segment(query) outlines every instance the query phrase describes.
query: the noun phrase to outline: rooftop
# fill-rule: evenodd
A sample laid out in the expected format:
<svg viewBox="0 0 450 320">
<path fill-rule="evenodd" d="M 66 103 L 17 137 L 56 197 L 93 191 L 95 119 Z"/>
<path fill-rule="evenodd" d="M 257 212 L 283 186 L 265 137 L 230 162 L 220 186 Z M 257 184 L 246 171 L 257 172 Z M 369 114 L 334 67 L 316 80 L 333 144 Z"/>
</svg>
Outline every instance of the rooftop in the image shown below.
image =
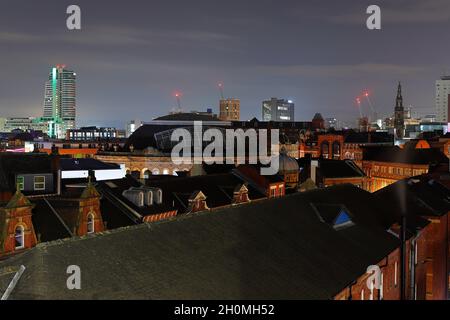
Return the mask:
<svg viewBox="0 0 450 320">
<path fill-rule="evenodd" d="M 296 194 L 282 198 L 259 201 L 247 205 L 178 217 L 168 221 L 134 226 L 85 237 L 41 244 L 25 253 L 0 262 L 0 271 L 23 265 L 27 268 L 12 294 L 10 299 L 330 299 L 360 276 L 365 274 L 367 266 L 378 262 L 399 246 L 398 238 L 370 223 L 370 216 L 376 211 L 372 208 L 373 198 L 367 193 L 366 198 L 355 196 L 364 191 L 350 185 L 336 187 Z M 348 211 L 339 218 L 328 217 L 333 221 L 351 219 L 353 224 L 345 228 L 337 229 L 320 219 L 312 204 L 323 203 L 323 198 L 330 204 L 343 205 Z M 67 265 L 79 265 L 83 275 L 82 290 L 66 290 Z M 368 206 L 367 199 L 372 200 Z"/>
</svg>

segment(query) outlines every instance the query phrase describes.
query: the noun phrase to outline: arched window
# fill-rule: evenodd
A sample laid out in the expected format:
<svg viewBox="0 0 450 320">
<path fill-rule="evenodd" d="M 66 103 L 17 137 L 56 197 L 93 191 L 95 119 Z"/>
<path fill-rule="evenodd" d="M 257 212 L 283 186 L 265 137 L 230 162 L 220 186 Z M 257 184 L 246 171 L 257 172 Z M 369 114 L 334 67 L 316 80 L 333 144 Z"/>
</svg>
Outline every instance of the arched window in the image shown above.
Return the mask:
<svg viewBox="0 0 450 320">
<path fill-rule="evenodd" d="M 21 249 L 25 247 L 25 241 L 24 228 L 21 226 L 17 226 L 15 230 L 15 249 Z"/>
<path fill-rule="evenodd" d="M 152 174 L 150 170 L 145 170 L 143 175 L 144 179 L 149 179 Z"/>
<path fill-rule="evenodd" d="M 94 215 L 91 213 L 89 213 L 87 219 L 87 233 L 90 234 L 94 233 L 95 231 Z"/>
<path fill-rule="evenodd" d="M 163 175 L 169 175 L 169 169 L 163 169 Z"/>
<path fill-rule="evenodd" d="M 334 141 L 336 142 L 333 142 L 332 148 L 333 154 L 333 159 L 340 159 L 341 149 L 340 143 L 338 141 Z"/>
<path fill-rule="evenodd" d="M 321 153 L 322 157 L 328 159 L 329 157 L 329 143 L 327 141 L 323 141 L 325 142 L 322 142 L 321 147 Z"/>
<path fill-rule="evenodd" d="M 140 179 L 140 171 L 138 170 L 133 170 L 131 173 L 132 176 L 137 179 Z"/>
<path fill-rule="evenodd" d="M 155 175 L 159 175 L 160 173 L 159 169 L 156 168 L 152 170 L 152 174 Z"/>
</svg>

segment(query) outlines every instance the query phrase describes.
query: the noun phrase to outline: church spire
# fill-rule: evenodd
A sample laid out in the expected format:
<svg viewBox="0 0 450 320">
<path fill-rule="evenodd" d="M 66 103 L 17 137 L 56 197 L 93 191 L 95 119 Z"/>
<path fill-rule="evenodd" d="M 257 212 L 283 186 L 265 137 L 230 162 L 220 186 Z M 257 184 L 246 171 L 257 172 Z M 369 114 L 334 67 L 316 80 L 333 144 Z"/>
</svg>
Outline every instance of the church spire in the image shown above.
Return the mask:
<svg viewBox="0 0 450 320">
<path fill-rule="evenodd" d="M 395 113 L 394 121 L 395 131 L 395 135 L 397 139 L 403 139 L 404 137 L 405 130 L 404 119 L 404 110 L 403 103 L 402 90 L 401 83 L 399 80 L 397 91 L 395 110 L 394 115 Z"/>
<path fill-rule="evenodd" d="M 399 81 L 398 85 L 397 98 L 402 98 L 402 93 L 401 82 Z"/>
</svg>

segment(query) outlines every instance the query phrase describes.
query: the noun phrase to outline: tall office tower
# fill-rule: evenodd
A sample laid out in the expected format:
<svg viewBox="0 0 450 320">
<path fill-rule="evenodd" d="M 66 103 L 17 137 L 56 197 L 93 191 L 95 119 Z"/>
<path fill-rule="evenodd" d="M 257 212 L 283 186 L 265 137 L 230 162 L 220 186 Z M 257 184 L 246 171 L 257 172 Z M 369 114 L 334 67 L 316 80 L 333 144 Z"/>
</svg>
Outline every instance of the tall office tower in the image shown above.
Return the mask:
<svg viewBox="0 0 450 320">
<path fill-rule="evenodd" d="M 437 115 L 436 120 L 439 122 L 444 122 L 449 123 L 450 105 L 450 76 L 444 76 L 440 78 L 442 79 L 436 81 L 436 90 L 435 103 Z"/>
<path fill-rule="evenodd" d="M 221 99 L 220 102 L 220 109 L 219 120 L 226 121 L 239 121 L 240 119 L 240 100 L 238 99 L 231 98 L 227 99 Z"/>
<path fill-rule="evenodd" d="M 294 103 L 290 100 L 271 98 L 271 100 L 263 101 L 262 106 L 262 121 L 294 121 Z"/>
<path fill-rule="evenodd" d="M 48 80 L 45 84 L 44 109 L 43 120 L 49 124 L 49 129 L 48 133 L 50 137 L 63 138 L 66 136 L 66 130 L 76 128 L 76 74 L 71 70 L 66 69 L 66 65 L 58 65 L 52 68 Z"/>
<path fill-rule="evenodd" d="M 402 139 L 404 138 L 405 130 L 405 126 L 404 122 L 405 112 L 403 105 L 403 101 L 400 82 L 399 81 L 398 87 L 394 117 L 394 121 L 395 137 L 397 139 Z"/>
</svg>

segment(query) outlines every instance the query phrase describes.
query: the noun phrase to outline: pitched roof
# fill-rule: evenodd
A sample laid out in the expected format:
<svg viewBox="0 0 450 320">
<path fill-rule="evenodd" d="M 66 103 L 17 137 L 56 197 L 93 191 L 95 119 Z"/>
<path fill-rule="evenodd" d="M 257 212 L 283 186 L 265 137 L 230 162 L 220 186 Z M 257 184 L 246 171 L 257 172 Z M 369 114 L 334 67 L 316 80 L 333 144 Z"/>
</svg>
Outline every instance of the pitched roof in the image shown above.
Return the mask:
<svg viewBox="0 0 450 320">
<path fill-rule="evenodd" d="M 357 143 L 361 144 L 374 143 L 381 143 L 386 144 L 388 143 L 393 144 L 393 135 L 386 132 L 357 132 L 350 130 L 343 132 L 344 136 L 344 143 Z"/>
<path fill-rule="evenodd" d="M 194 191 L 202 191 L 207 198 L 206 202 L 209 208 L 214 208 L 222 206 L 231 205 L 233 197 L 234 190 L 238 185 L 242 185 L 245 181 L 230 172 L 223 174 L 217 174 L 188 177 L 181 177 L 165 180 L 150 180 L 146 181 L 146 186 L 156 187 L 162 189 L 163 193 L 163 203 L 176 206 L 181 214 L 188 207 L 188 200 Z M 248 186 L 250 200 L 263 199 L 265 195 L 252 186 Z"/>
<path fill-rule="evenodd" d="M 450 212 L 450 190 L 439 182 L 433 179 L 431 175 L 424 175 L 399 181 L 384 188 L 374 193 L 379 205 L 384 207 L 386 210 L 380 211 L 380 215 L 382 215 L 386 225 L 391 225 L 395 223 L 401 223 L 401 213 L 406 211 L 407 217 L 407 228 L 409 232 L 414 233 L 423 228 L 429 223 L 428 217 L 439 217 Z"/>
<path fill-rule="evenodd" d="M 103 170 L 120 169 L 120 165 L 111 163 L 106 163 L 96 159 L 90 158 L 83 158 L 79 159 L 69 158 L 61 158 L 59 162 L 61 170 L 67 171 L 80 170 Z"/>
<path fill-rule="evenodd" d="M 318 170 L 320 174 L 324 178 L 343 178 L 364 177 L 366 176 L 364 172 L 351 160 L 340 160 L 330 159 L 318 158 L 319 164 Z M 300 167 L 304 169 L 306 168 L 310 169 L 310 163 L 311 159 L 307 158 L 300 158 L 296 160 L 298 161 Z"/>
<path fill-rule="evenodd" d="M 396 146 L 385 146 L 381 147 L 363 147 L 363 160 L 366 161 L 393 162 L 399 163 L 416 164 L 425 164 L 436 165 L 440 163 L 448 163 L 448 159 L 440 150 L 436 149 L 412 149 L 408 148 L 406 149 L 402 149 Z"/>
<path fill-rule="evenodd" d="M 46 173 L 52 173 L 52 158 L 46 154 L 28 153 L 0 153 L 0 191 L 13 191 L 16 189 L 15 184 L 16 175 L 19 174 Z"/>
<path fill-rule="evenodd" d="M 0 263 L 0 269 L 23 264 L 27 267 L 26 274 L 17 285 L 12 294 L 11 299 L 229 299 L 330 299 L 364 273 L 368 265 L 377 263 L 399 246 L 397 238 L 385 231 L 356 218 L 361 214 L 351 209 L 348 203 L 358 201 L 356 196 L 344 201 L 355 224 L 350 227 L 338 230 L 320 220 L 310 204 L 312 200 L 327 199 L 318 190 L 293 195 L 282 198 L 259 201 L 247 205 L 179 217 L 169 221 L 135 226 L 101 234 L 54 243 L 42 244 L 23 255 L 19 255 Z M 66 267 L 71 264 L 80 266 L 83 276 L 83 290 L 66 290 Z M 356 188 L 350 185 L 339 188 L 330 188 L 327 193 L 332 194 L 334 189 L 353 194 Z"/>
<path fill-rule="evenodd" d="M 37 199 L 33 199 L 32 202 L 35 206 L 32 212 L 32 220 L 36 235 L 37 235 L 40 241 L 45 242 L 52 241 L 60 239 L 68 238 L 72 236 L 71 232 L 69 232 L 63 222 L 54 210 L 49 201 L 44 198 Z"/>
</svg>

